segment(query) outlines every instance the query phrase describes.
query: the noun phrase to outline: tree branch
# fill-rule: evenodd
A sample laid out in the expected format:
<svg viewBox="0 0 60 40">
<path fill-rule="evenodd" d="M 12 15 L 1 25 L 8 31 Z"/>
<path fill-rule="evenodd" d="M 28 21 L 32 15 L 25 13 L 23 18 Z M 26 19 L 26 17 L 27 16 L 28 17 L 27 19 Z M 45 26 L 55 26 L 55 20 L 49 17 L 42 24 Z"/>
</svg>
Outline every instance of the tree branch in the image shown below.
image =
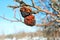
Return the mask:
<svg viewBox="0 0 60 40">
<path fill-rule="evenodd" d="M 31 0 L 32 4 L 32 6 L 35 6 L 34 0 Z"/>
<path fill-rule="evenodd" d="M 46 10 L 47 10 L 47 9 L 46 5 L 41 1 L 43 0 L 39 0 L 39 2 L 43 5 Z"/>
<path fill-rule="evenodd" d="M 50 26 L 54 23 L 52 22 L 54 21 L 42 24 L 38 24 L 34 25 L 39 27 L 42 26 Z"/>
<path fill-rule="evenodd" d="M 18 17 L 17 19 L 16 16 L 16 10 L 14 10 L 14 18 L 19 21 Z"/>
<path fill-rule="evenodd" d="M 21 7 L 19 6 L 9 6 L 11 5 L 7 6 L 8 7 L 15 9 Z"/>
<path fill-rule="evenodd" d="M 52 5 L 51 5 L 53 9 L 59 13 L 60 15 L 60 10 L 58 10 Z"/>
<path fill-rule="evenodd" d="M 7 18 L 0 16 L 0 18 L 2 18 L 8 21 L 15 22 L 20 22 L 16 20 L 11 20 Z"/>
<path fill-rule="evenodd" d="M 0 18 L 4 18 L 2 19 L 12 22 L 21 22 L 24 23 L 22 21 L 18 20 L 11 20 L 7 18 L 0 16 Z"/>
</svg>

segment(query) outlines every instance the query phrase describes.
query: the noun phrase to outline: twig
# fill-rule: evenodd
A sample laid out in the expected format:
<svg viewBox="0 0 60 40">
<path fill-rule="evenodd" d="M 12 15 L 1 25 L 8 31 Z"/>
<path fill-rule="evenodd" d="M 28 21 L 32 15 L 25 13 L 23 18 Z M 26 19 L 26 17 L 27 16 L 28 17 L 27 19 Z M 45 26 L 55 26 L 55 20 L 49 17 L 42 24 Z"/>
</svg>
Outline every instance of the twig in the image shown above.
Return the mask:
<svg viewBox="0 0 60 40">
<path fill-rule="evenodd" d="M 8 21 L 15 22 L 20 22 L 16 20 L 11 20 L 7 18 L 0 16 L 0 18 L 2 18 Z"/>
<path fill-rule="evenodd" d="M 49 14 L 53 16 L 58 16 L 56 15 L 51 12 L 47 10 L 43 10 L 38 6 L 35 5 L 34 0 L 31 0 L 33 5 L 34 6 L 29 5 L 29 6 L 37 9 L 39 13 L 40 12 L 46 12 L 44 13 Z"/>
<path fill-rule="evenodd" d="M 58 22 L 60 22 L 60 20 L 55 20 Z"/>
<path fill-rule="evenodd" d="M 53 7 L 55 6 L 51 5 L 53 9 L 59 13 L 60 13 L 60 11 Z"/>
<path fill-rule="evenodd" d="M 29 4 L 29 6 L 37 9 L 39 13 L 40 12 L 45 12 L 46 14 L 50 14 L 52 16 L 57 16 L 58 14 L 57 15 L 52 13 L 53 12 L 51 12 L 47 10 L 43 10 L 38 6 L 30 6 Z"/>
<path fill-rule="evenodd" d="M 45 24 L 46 24 L 46 20 L 48 17 L 48 15 L 46 15 L 46 17 L 41 21 Z"/>
<path fill-rule="evenodd" d="M 14 18 L 19 21 L 18 17 L 17 19 L 16 16 L 16 10 L 14 10 Z"/>
<path fill-rule="evenodd" d="M 20 7 L 21 6 L 6 6 L 12 8 L 13 8 L 13 10 Z"/>
<path fill-rule="evenodd" d="M 14 17 L 17 21 L 21 21 L 22 23 L 21 17 L 20 20 L 17 18 L 16 17 L 16 10 L 14 9 L 21 7 L 19 6 L 9 6 L 7 7 L 13 8 L 14 12 Z"/>
<path fill-rule="evenodd" d="M 34 0 L 31 0 L 33 6 L 35 6 Z"/>
<path fill-rule="evenodd" d="M 39 1 L 45 8 L 47 11 L 47 8 L 45 4 L 40 0 Z"/>
<path fill-rule="evenodd" d="M 34 25 L 39 27 L 42 26 L 49 26 L 53 24 L 53 20 L 52 22 L 50 22 L 42 24 L 38 24 Z"/>
</svg>

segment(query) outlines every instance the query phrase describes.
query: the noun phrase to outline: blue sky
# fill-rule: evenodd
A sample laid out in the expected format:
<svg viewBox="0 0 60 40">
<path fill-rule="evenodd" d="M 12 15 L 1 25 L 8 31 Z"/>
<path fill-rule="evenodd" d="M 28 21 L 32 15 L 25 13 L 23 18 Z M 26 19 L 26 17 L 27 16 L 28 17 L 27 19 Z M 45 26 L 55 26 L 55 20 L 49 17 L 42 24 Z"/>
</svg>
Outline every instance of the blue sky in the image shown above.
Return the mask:
<svg viewBox="0 0 60 40">
<path fill-rule="evenodd" d="M 13 33 L 22 32 L 24 31 L 24 32 L 34 32 L 39 29 L 39 27 L 33 26 L 33 27 L 28 26 L 20 22 L 11 22 L 4 20 L 4 19 L 0 18 L 0 35 L 4 33 L 4 34 L 13 34 Z M 9 8 L 7 7 L 8 5 L 15 5 L 19 3 L 14 2 L 13 0 L 0 0 L 0 16 L 4 16 L 10 19 L 15 19 L 13 18 L 13 14 L 14 12 L 12 8 Z M 45 16 L 44 14 L 41 13 L 35 15 L 37 21 L 37 23 L 40 23 L 41 21 L 40 21 L 39 17 L 44 18 Z M 26 3 L 31 5 L 31 1 L 30 0 L 26 0 L 26 1 L 24 0 Z M 18 13 L 21 13 L 19 12 L 19 9 L 16 9 L 17 17 L 19 18 L 19 16 Z M 48 5 L 48 3 L 46 2 L 46 5 Z M 43 14 L 44 16 L 42 16 Z M 36 0 L 37 1 L 37 0 Z M 22 17 L 22 16 L 21 16 Z M 23 18 L 22 18 L 23 19 Z"/>
</svg>

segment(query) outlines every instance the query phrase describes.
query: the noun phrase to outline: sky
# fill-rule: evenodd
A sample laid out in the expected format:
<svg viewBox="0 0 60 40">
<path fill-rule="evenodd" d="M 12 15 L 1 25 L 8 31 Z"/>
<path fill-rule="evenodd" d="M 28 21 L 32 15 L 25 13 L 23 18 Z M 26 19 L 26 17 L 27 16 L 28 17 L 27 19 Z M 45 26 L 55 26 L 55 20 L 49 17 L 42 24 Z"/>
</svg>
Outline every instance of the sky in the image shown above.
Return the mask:
<svg viewBox="0 0 60 40">
<path fill-rule="evenodd" d="M 40 28 L 35 26 L 31 27 L 26 25 L 20 22 L 13 22 L 7 21 L 1 18 L 0 19 L 0 35 L 5 34 L 5 35 L 10 34 L 21 32 L 35 32 Z M 12 0 L 0 0 L 0 16 L 3 16 L 10 19 L 14 19 L 13 16 L 14 11 L 13 10 L 13 9 L 6 6 L 11 5 L 20 5 Z M 43 18 L 47 15 L 44 15 L 41 11 L 41 13 L 35 15 L 37 21 L 36 22 L 36 23 L 40 23 L 41 22 L 39 18 L 39 17 Z M 21 13 L 19 11 L 19 7 L 17 10 L 16 8 L 16 12 L 18 19 L 19 17 L 18 13 Z M 29 0 L 25 0 L 27 1 L 23 0 L 28 4 L 31 5 L 31 1 Z M 46 5 L 48 5 L 48 2 L 46 2 Z M 22 16 L 20 15 L 22 19 L 23 20 Z M 42 30 L 42 28 L 39 29 Z M 51 10 L 50 8 L 49 10 Z M 38 0 L 36 0 L 36 1 L 37 1 Z M 42 7 L 42 6 L 41 5 L 41 7 Z M 42 16 L 43 15 L 45 16 Z"/>
</svg>

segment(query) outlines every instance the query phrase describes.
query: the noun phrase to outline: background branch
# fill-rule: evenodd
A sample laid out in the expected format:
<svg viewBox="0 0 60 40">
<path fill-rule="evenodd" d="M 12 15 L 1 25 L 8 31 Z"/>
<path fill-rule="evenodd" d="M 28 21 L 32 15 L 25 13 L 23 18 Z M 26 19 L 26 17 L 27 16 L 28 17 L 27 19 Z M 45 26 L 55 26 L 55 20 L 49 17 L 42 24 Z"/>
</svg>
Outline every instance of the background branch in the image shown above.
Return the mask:
<svg viewBox="0 0 60 40">
<path fill-rule="evenodd" d="M 31 0 L 33 8 L 35 5 L 34 0 Z"/>
<path fill-rule="evenodd" d="M 4 18 L 2 19 L 13 22 L 20 22 L 16 20 L 11 20 L 7 18 L 0 16 L 0 18 Z"/>
</svg>

